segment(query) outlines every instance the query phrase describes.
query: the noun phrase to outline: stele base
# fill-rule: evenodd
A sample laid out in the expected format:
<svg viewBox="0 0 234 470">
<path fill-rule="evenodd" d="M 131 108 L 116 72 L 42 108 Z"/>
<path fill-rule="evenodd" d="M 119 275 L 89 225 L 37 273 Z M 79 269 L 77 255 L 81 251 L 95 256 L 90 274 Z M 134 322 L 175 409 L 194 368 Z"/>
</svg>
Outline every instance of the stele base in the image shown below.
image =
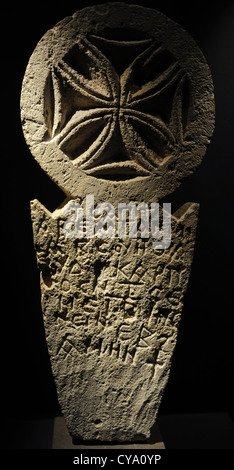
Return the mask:
<svg viewBox="0 0 234 470">
<path fill-rule="evenodd" d="M 107 449 L 152 449 L 150 450 L 159 449 L 165 449 L 165 446 L 157 424 L 157 423 L 153 426 L 151 436 L 149 439 L 143 442 L 134 443 L 134 442 L 125 443 L 119 442 L 110 443 L 106 442 L 97 442 L 99 443 L 92 442 L 88 443 L 87 441 L 74 441 L 68 432 L 64 418 L 59 416 L 54 419 L 53 447 L 53 449 Z"/>
</svg>

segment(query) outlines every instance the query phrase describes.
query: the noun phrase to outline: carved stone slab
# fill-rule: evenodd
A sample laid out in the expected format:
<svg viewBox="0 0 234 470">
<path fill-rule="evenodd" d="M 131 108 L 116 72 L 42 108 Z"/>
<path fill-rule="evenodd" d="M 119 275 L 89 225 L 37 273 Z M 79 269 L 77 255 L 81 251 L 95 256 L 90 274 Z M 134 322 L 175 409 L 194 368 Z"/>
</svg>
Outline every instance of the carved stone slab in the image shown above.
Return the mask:
<svg viewBox="0 0 234 470">
<path fill-rule="evenodd" d="M 64 220 L 62 216 L 50 214 L 39 202 L 32 201 L 32 214 L 34 239 L 41 276 L 42 304 L 47 342 L 54 376 L 62 410 L 67 422 L 68 428 L 74 438 L 109 440 L 138 440 L 149 437 L 169 374 L 172 355 L 176 342 L 178 327 L 181 316 L 183 296 L 187 286 L 193 251 L 197 218 L 197 204 L 187 204 L 172 218 L 172 244 L 169 250 L 152 250 L 152 240 L 124 239 L 67 240 L 63 233 Z"/>
<path fill-rule="evenodd" d="M 142 200 L 142 192 L 146 202 L 154 196 L 158 199 L 173 191 L 184 177 L 189 175 L 201 162 L 212 134 L 214 123 L 214 110 L 213 87 L 209 69 L 204 57 L 193 39 L 178 25 L 157 11 L 139 6 L 116 3 L 109 3 L 84 9 L 66 18 L 43 36 L 31 57 L 25 74 L 22 91 L 22 121 L 25 137 L 33 155 L 41 166 L 70 198 L 95 193 L 96 200 L 119 201 L 127 197 Z"/>
<path fill-rule="evenodd" d="M 186 203 L 171 218 L 171 243 L 164 249 L 154 249 L 152 235 L 142 237 L 139 224 L 136 238 L 120 237 L 116 229 L 113 237 L 87 236 L 87 224 L 83 236 L 67 237 L 64 229 L 70 204 L 79 204 L 84 209 L 86 196 L 95 195 L 95 203 L 108 202 L 116 209 L 119 203 L 155 203 L 171 192 L 201 163 L 214 128 L 214 111 L 213 88 L 209 69 L 201 52 L 191 37 L 178 25 L 157 11 L 123 3 L 110 3 L 84 9 L 60 22 L 41 39 L 30 59 L 24 78 L 21 101 L 23 130 L 33 155 L 44 170 L 66 192 L 67 200 L 52 214 L 35 199 L 31 204 L 34 241 L 41 278 L 41 292 L 46 338 L 60 405 L 71 436 L 79 439 L 109 441 L 143 440 L 149 437 L 168 378 L 192 261 L 199 204 Z"/>
</svg>

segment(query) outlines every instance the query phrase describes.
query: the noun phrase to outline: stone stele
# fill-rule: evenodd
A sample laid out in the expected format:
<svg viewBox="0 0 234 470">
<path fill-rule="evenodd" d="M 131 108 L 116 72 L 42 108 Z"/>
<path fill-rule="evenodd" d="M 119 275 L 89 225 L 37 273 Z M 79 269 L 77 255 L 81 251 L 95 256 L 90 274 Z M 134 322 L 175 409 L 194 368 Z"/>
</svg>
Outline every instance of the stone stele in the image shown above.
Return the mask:
<svg viewBox="0 0 234 470">
<path fill-rule="evenodd" d="M 214 99 L 211 75 L 204 56 L 192 38 L 177 24 L 156 10 L 122 3 L 108 3 L 83 9 L 64 19 L 42 37 L 29 60 L 22 86 L 21 111 L 23 131 L 31 152 L 41 167 L 66 194 L 66 201 L 51 214 L 37 199 L 31 202 L 31 210 L 35 249 L 41 276 L 41 295 L 46 339 L 60 406 L 71 436 L 78 439 L 108 441 L 135 441 L 147 439 L 154 423 L 168 378 L 191 267 L 199 205 L 186 202 L 171 218 L 171 243 L 164 249 L 153 249 L 152 234 L 142 238 L 139 226 L 136 238 L 120 237 L 117 231 L 108 236 L 108 204 L 101 215 L 96 204 L 107 203 L 116 210 L 119 203 L 146 204 L 157 203 L 178 187 L 182 179 L 192 174 L 204 156 L 214 128 Z M 77 203 L 84 214 L 84 236 L 74 230 L 78 218 L 70 219 L 70 236 L 64 229 Z M 102 221 L 102 237 L 92 233 L 88 212 L 93 216 L 93 224 Z M 94 199 L 94 206 L 86 204 L 91 194 Z"/>
</svg>

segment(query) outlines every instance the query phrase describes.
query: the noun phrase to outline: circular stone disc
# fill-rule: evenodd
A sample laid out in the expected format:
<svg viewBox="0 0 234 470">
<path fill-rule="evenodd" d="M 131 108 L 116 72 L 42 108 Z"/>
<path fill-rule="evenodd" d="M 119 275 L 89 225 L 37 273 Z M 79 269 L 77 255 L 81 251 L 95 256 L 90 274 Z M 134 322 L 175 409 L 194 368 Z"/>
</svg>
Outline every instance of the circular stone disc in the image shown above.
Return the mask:
<svg viewBox="0 0 234 470">
<path fill-rule="evenodd" d="M 214 126 L 214 100 L 212 79 L 205 58 L 192 38 L 177 24 L 156 10 L 122 3 L 108 3 L 83 9 L 66 18 L 45 34 L 36 47 L 29 61 L 23 82 L 21 100 L 21 113 L 24 135 L 33 155 L 43 169 L 60 187 L 70 197 L 95 193 L 97 200 L 122 200 L 131 199 L 148 201 L 152 198 L 159 199 L 173 191 L 180 183 L 181 179 L 191 174 L 201 162 L 212 134 Z"/>
</svg>

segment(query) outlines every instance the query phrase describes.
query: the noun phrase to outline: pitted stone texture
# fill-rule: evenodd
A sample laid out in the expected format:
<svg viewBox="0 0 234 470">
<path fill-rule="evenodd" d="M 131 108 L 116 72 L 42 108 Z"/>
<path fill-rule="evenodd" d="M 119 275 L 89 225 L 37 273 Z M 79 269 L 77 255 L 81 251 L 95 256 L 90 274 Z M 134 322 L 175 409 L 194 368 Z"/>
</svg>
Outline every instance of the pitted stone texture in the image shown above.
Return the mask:
<svg viewBox="0 0 234 470">
<path fill-rule="evenodd" d="M 148 438 L 156 416 L 168 377 L 182 310 L 184 293 L 187 287 L 194 246 L 198 205 L 186 204 L 172 218 L 172 242 L 170 248 L 163 250 L 153 250 L 151 239 L 92 239 L 65 239 L 63 228 L 66 218 L 59 210 L 52 215 L 37 201 L 32 201 L 32 214 L 34 239 L 41 276 L 41 289 L 46 337 L 59 400 L 69 431 L 74 438 L 82 438 L 86 440 L 119 441 L 142 440 Z"/>
<path fill-rule="evenodd" d="M 182 179 L 191 174 L 201 162 L 212 134 L 214 125 L 214 101 L 212 80 L 205 58 L 192 38 L 177 24 L 155 10 L 121 3 L 108 3 L 84 9 L 60 22 L 41 39 L 30 59 L 23 82 L 21 100 L 21 112 L 24 135 L 34 157 L 50 177 L 63 189 L 67 196 L 64 206 L 72 202 L 83 204 L 86 196 L 93 195 L 96 203 L 109 202 L 116 208 L 119 202 L 154 203 L 178 187 Z M 192 261 L 198 206 L 192 203 L 185 204 L 172 218 L 171 246 L 163 250 L 153 250 L 151 238 L 122 239 L 117 232 L 115 238 L 66 239 L 63 232 L 64 216 L 62 207 L 51 214 L 37 201 L 32 201 L 32 212 L 34 240 L 41 277 L 41 291 L 46 337 L 59 400 L 69 431 L 74 438 L 128 441 L 146 439 L 154 423 L 168 377 Z"/>
<path fill-rule="evenodd" d="M 94 193 L 95 187 L 96 200 L 120 201 L 127 198 L 140 199 L 144 192 L 144 201 L 149 201 L 152 196 L 158 199 L 172 192 L 184 177 L 190 175 L 201 162 L 213 131 L 214 123 L 214 102 L 212 81 L 205 58 L 192 38 L 180 26 L 157 11 L 139 6 L 120 3 L 112 3 L 86 8 L 63 20 L 45 34 L 37 46 L 30 59 L 23 82 L 21 101 L 23 130 L 32 154 L 47 173 L 70 197 Z"/>
</svg>

